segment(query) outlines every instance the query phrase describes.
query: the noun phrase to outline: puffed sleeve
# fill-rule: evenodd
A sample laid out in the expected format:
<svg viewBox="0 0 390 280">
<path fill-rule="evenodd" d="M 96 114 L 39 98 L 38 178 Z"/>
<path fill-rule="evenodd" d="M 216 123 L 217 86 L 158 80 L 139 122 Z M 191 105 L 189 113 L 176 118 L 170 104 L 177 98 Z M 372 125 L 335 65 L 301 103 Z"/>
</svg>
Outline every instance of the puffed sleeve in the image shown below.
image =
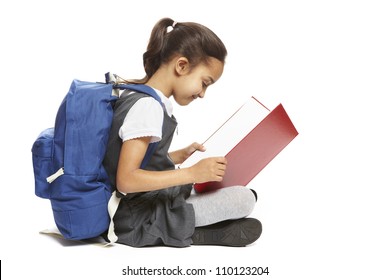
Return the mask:
<svg viewBox="0 0 390 280">
<path fill-rule="evenodd" d="M 164 111 L 158 101 L 151 97 L 146 97 L 138 100 L 129 111 L 126 116 L 123 124 L 119 130 L 119 137 L 124 141 L 137 138 L 144 137 L 151 137 L 151 143 L 160 141 L 162 137 L 162 128 L 164 115 Z"/>
</svg>

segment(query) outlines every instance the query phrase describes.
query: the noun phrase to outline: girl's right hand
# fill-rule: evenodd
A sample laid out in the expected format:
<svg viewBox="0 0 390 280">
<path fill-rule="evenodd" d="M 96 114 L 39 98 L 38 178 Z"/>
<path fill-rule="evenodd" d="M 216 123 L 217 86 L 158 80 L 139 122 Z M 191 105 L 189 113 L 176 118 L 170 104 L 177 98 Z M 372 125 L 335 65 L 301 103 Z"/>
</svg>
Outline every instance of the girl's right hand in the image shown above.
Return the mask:
<svg viewBox="0 0 390 280">
<path fill-rule="evenodd" d="M 191 172 L 193 173 L 194 183 L 201 183 L 213 181 L 220 182 L 225 174 L 226 167 L 227 165 L 227 161 L 225 157 L 212 157 L 206 158 L 201 160 L 190 168 Z"/>
</svg>

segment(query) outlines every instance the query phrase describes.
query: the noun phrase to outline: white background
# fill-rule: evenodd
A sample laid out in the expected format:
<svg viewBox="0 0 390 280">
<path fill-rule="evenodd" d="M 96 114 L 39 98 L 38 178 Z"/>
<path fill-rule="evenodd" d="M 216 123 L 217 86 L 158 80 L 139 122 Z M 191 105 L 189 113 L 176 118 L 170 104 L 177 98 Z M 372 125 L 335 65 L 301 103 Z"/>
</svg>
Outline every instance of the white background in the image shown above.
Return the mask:
<svg viewBox="0 0 390 280">
<path fill-rule="evenodd" d="M 269 266 L 269 276 L 219 276 L 187 277 L 193 279 L 347 279 L 389 279 L 389 212 L 389 166 L 390 150 L 388 97 L 390 86 L 390 8 L 386 1 L 302 1 L 93 1 L 22 1 L 2 1 L 0 5 L 0 72 L 2 104 L 0 109 L 1 133 L 0 257 L 4 279 L 126 279 L 121 274 L 123 268 L 144 266 L 150 268 L 170 267 L 203 268 L 216 272 L 216 266 Z M 56 111 L 73 78 L 91 81 L 102 81 L 107 70 L 129 78 L 143 77 L 142 58 L 153 25 L 161 18 L 167 16 L 179 21 L 195 21 L 210 27 L 225 43 L 229 52 L 224 74 L 218 83 L 209 89 L 205 98 L 185 107 L 175 107 L 175 114 L 179 121 L 179 133 L 172 146 L 180 147 L 195 141 L 202 141 L 252 94 L 271 108 L 281 102 L 301 134 L 252 181 L 249 187 L 257 189 L 259 201 L 253 215 L 262 221 L 264 229 L 262 237 L 253 245 L 245 248 L 207 247 L 138 249 L 119 245 L 109 248 L 68 243 L 37 233 L 54 225 L 49 202 L 35 197 L 30 148 L 40 131 L 53 125 Z M 145 276 L 131 279 L 149 279 Z"/>
</svg>

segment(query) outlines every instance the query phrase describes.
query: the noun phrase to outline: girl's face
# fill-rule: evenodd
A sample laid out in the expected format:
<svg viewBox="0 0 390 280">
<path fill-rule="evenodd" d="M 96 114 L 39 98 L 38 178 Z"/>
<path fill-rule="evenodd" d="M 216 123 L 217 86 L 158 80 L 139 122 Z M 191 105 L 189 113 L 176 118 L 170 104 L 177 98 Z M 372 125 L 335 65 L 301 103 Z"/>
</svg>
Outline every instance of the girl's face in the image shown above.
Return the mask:
<svg viewBox="0 0 390 280">
<path fill-rule="evenodd" d="M 224 64 L 217 59 L 210 57 L 208 63 L 209 64 L 202 63 L 191 69 L 188 62 L 184 57 L 182 61 L 179 59 L 176 64 L 177 79 L 176 80 L 173 88 L 172 95 L 177 103 L 183 106 L 187 105 L 197 98 L 203 98 L 208 87 L 209 86 L 217 81 L 221 76 L 223 72 Z"/>
</svg>

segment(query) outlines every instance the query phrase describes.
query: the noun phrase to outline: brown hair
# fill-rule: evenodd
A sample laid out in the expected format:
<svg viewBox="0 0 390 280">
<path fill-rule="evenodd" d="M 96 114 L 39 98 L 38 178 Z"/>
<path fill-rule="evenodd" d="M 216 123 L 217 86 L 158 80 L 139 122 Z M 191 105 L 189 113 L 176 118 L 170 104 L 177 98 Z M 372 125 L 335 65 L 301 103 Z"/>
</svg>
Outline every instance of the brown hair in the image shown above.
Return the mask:
<svg viewBox="0 0 390 280">
<path fill-rule="evenodd" d="M 217 35 L 208 28 L 200 24 L 192 22 L 176 22 L 169 18 L 163 18 L 157 22 L 152 30 L 146 52 L 143 55 L 143 62 L 146 75 L 143 79 L 137 80 L 128 80 L 128 82 L 135 83 L 146 83 L 153 74 L 158 70 L 160 66 L 169 61 L 176 55 L 185 56 L 189 61 L 192 68 L 201 63 L 208 63 L 208 58 L 213 57 L 224 63 L 227 55 L 227 51 L 223 43 Z"/>
</svg>

